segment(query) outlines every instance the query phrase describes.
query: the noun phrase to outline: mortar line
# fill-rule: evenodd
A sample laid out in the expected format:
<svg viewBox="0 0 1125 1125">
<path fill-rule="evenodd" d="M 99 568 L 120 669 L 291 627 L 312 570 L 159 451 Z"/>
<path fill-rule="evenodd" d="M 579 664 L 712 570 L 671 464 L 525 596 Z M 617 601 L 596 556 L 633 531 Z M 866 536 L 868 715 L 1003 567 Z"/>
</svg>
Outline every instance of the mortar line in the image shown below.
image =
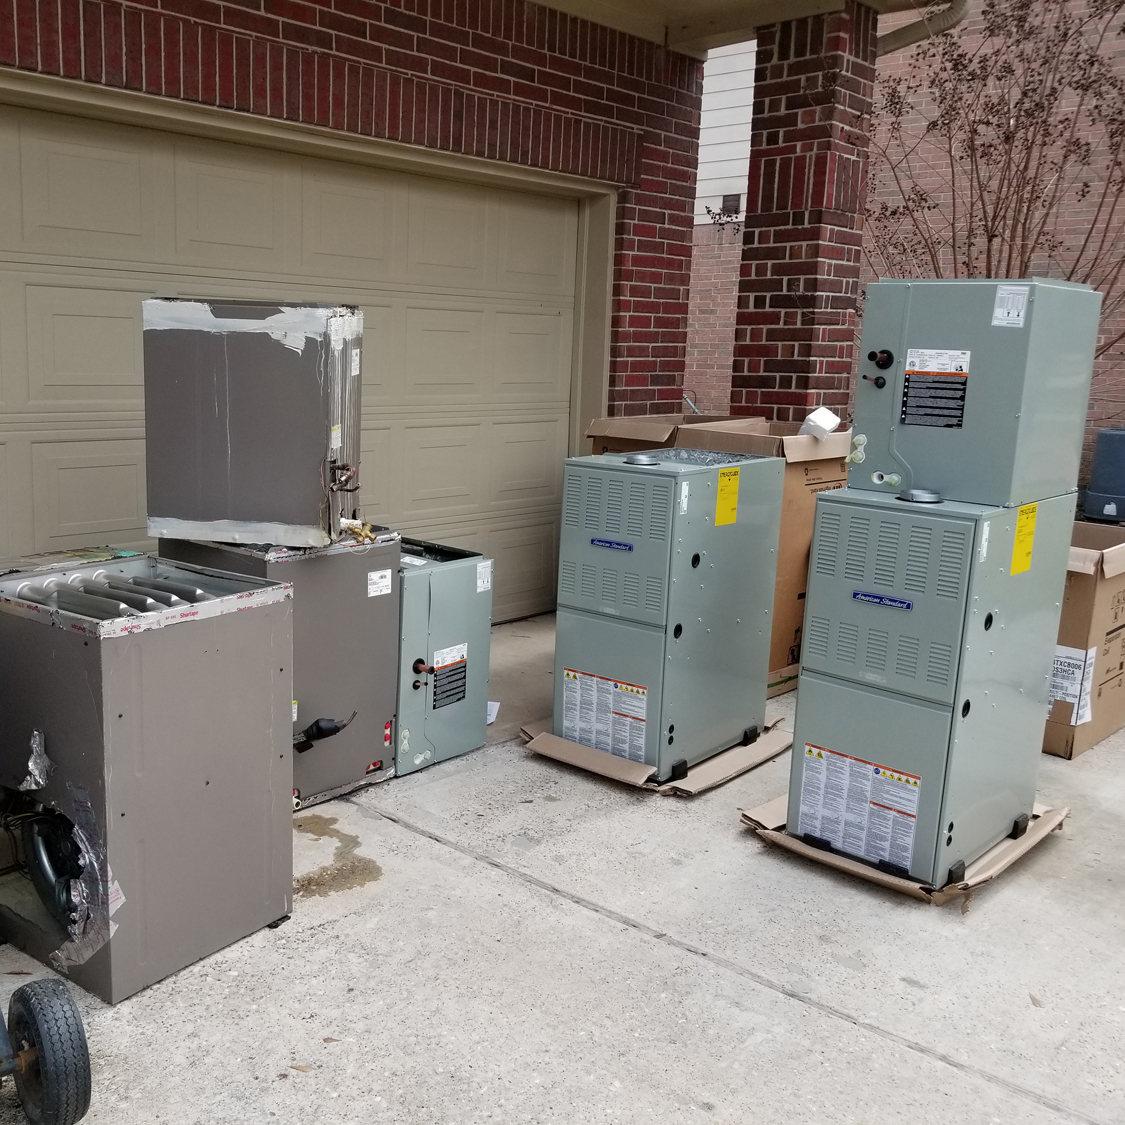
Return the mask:
<svg viewBox="0 0 1125 1125">
<path fill-rule="evenodd" d="M 609 907 L 558 886 L 504 862 L 374 806 L 359 803 L 353 795 L 341 798 L 363 814 L 383 819 L 555 896 L 562 898 L 583 909 L 662 942 L 832 1018 L 842 1021 L 927 1058 L 1002 1088 L 1041 1107 L 1087 1125 L 1108 1125 L 1108 1123 L 1062 1104 L 1051 1098 L 982 1068 L 972 1065 L 829 1004 L 798 992 L 746 966 L 666 933 Z"/>
</svg>

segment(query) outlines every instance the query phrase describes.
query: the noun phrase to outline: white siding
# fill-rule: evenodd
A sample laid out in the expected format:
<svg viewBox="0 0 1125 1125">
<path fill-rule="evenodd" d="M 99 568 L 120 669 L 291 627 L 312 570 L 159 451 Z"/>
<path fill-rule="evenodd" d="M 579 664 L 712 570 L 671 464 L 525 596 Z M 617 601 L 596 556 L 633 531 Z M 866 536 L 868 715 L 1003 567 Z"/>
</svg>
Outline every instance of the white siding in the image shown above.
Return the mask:
<svg viewBox="0 0 1125 1125">
<path fill-rule="evenodd" d="M 696 205 L 696 223 L 708 221 L 706 206 L 718 212 L 725 194 L 740 194 L 744 207 L 749 165 L 755 44 L 751 42 L 732 45 L 711 50 L 705 65 L 701 120 L 700 150 Z"/>
</svg>

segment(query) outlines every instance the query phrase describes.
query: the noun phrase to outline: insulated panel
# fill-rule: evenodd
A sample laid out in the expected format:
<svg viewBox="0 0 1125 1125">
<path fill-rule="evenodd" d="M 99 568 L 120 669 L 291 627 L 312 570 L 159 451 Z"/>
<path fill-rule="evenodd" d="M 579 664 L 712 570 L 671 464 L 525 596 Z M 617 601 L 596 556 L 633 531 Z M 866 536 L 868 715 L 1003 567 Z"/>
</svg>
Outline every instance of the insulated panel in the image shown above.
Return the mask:
<svg viewBox="0 0 1125 1125">
<path fill-rule="evenodd" d="M 157 537 L 204 538 L 237 543 L 269 542 L 292 547 L 323 546 L 340 538 L 340 517 L 352 518 L 355 506 L 353 492 L 358 486 L 362 316 L 354 308 L 263 305 L 225 301 L 150 301 L 144 302 L 144 344 L 149 532 Z"/>
<path fill-rule="evenodd" d="M 404 540 L 401 571 L 401 631 L 398 667 L 399 700 L 395 744 L 395 773 L 405 774 L 460 755 L 485 743 L 489 676 L 493 561 L 475 552 L 414 540 Z"/>
<path fill-rule="evenodd" d="M 818 503 L 806 604 L 803 667 L 941 702 L 952 701 L 962 629 L 975 524 L 963 515 L 936 515 L 902 503 L 862 503 L 862 495 L 853 492 L 848 503 Z"/>
<path fill-rule="evenodd" d="M 642 623 L 663 625 L 667 615 L 668 570 L 670 559 L 674 478 L 627 470 L 607 473 L 595 465 L 585 469 L 580 462 L 570 462 L 565 480 L 559 571 L 559 605 L 613 614 Z"/>
<path fill-rule="evenodd" d="M 1102 296 L 1087 286 L 1048 279 L 982 280 L 882 280 L 868 288 L 855 401 L 854 434 L 867 437 L 864 460 L 850 465 L 849 485 L 893 494 L 906 488 L 930 489 L 951 500 L 1008 506 L 1062 494 L 1076 488 Z M 889 366 L 877 366 L 879 353 L 890 353 Z M 897 484 L 880 479 L 891 475 L 902 478 Z"/>
<path fill-rule="evenodd" d="M 341 731 L 293 755 L 294 800 L 305 806 L 391 776 L 393 753 L 391 741 L 397 698 L 398 641 L 400 608 L 398 536 L 390 532 L 372 544 L 337 544 L 327 548 L 299 550 L 270 547 L 252 548 L 178 540 L 161 540 L 161 556 L 213 568 L 294 585 L 293 730 L 296 736 L 318 718 L 346 719 L 355 711 L 355 719 Z"/>
</svg>

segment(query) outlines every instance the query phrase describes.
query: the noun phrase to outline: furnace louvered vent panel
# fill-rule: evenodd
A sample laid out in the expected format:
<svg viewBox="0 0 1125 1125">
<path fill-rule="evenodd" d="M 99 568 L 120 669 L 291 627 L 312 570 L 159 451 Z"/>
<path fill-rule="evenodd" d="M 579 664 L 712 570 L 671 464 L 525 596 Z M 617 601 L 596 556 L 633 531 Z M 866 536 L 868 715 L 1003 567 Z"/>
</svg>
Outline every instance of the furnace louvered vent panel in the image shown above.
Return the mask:
<svg viewBox="0 0 1125 1125">
<path fill-rule="evenodd" d="M 581 505 L 582 483 L 581 478 L 574 476 L 569 476 L 566 482 L 563 509 L 563 518 L 564 526 L 571 527 L 578 527 L 581 519 Z"/>
<path fill-rule="evenodd" d="M 588 599 L 594 599 L 596 596 L 597 567 L 591 564 L 583 564 L 581 568 L 581 580 L 580 589 L 582 597 Z"/>
<path fill-rule="evenodd" d="M 634 573 L 626 573 L 624 577 L 622 603 L 626 607 L 635 609 L 639 607 L 640 601 L 640 576 Z"/>
<path fill-rule="evenodd" d="M 602 569 L 601 582 L 601 598 L 604 603 L 617 603 L 619 573 L 617 569 L 606 567 Z"/>
<path fill-rule="evenodd" d="M 870 535 L 871 521 L 868 517 L 853 515 L 849 521 L 847 535 L 847 543 L 844 564 L 844 577 L 852 581 L 860 582 L 866 577 L 867 555 Z"/>
<path fill-rule="evenodd" d="M 910 529 L 905 576 L 903 586 L 908 593 L 924 594 L 927 587 L 933 534 L 930 527 L 915 526 Z"/>
<path fill-rule="evenodd" d="M 900 635 L 898 639 L 895 660 L 895 672 L 897 676 L 910 680 L 916 679 L 918 671 L 918 661 L 921 641 L 916 637 Z"/>
<path fill-rule="evenodd" d="M 810 616 L 806 620 L 803 661 L 806 668 L 944 703 L 950 702 L 955 682 L 973 537 L 964 523 L 915 511 L 882 511 L 823 502 L 818 514 L 809 587 Z"/>
<path fill-rule="evenodd" d="M 897 583 L 898 560 L 901 525 L 896 522 L 880 521 L 874 569 L 872 580 L 875 585 L 893 588 Z"/>
<path fill-rule="evenodd" d="M 817 547 L 814 567 L 817 574 L 827 576 L 835 576 L 836 570 L 842 521 L 840 516 L 834 512 L 825 511 L 817 516 Z"/>
<path fill-rule="evenodd" d="M 659 478 L 645 479 L 599 470 L 568 467 L 565 478 L 559 578 L 559 603 L 595 611 L 606 608 L 642 623 L 663 624 L 667 607 L 674 492 L 672 482 Z"/>
<path fill-rule="evenodd" d="M 605 531 L 605 516 L 602 493 L 604 482 L 598 477 L 587 477 L 585 482 L 584 525 L 585 529 L 591 531 Z"/>
<path fill-rule="evenodd" d="M 608 483 L 604 526 L 607 533 L 612 534 L 619 534 L 622 530 L 624 515 L 624 497 L 625 493 L 624 482 L 620 481 L 612 481 Z"/>
<path fill-rule="evenodd" d="M 953 599 L 959 598 L 966 580 L 965 569 L 965 557 L 968 538 L 966 532 L 948 530 L 943 532 L 939 558 L 935 592 L 938 597 Z"/>
<path fill-rule="evenodd" d="M 879 673 L 885 672 L 886 668 L 889 643 L 889 634 L 886 630 L 876 629 L 868 629 L 867 642 L 864 665 L 868 670 Z"/>
<path fill-rule="evenodd" d="M 672 491 L 670 486 L 662 483 L 652 485 L 649 503 L 649 511 L 650 515 L 647 534 L 649 539 L 664 541 L 668 538 L 670 528 Z"/>
<path fill-rule="evenodd" d="M 572 560 L 564 560 L 560 563 L 559 574 L 559 586 L 560 596 L 571 597 L 575 595 L 577 590 L 577 564 Z"/>
<path fill-rule="evenodd" d="M 836 657 L 839 662 L 855 665 L 858 652 L 859 627 L 853 623 L 843 622 L 839 626 L 837 634 Z"/>
<path fill-rule="evenodd" d="M 944 686 L 949 683 L 952 668 L 953 650 L 948 644 L 934 642 L 929 645 L 929 653 L 926 676 L 927 682 Z"/>
<path fill-rule="evenodd" d="M 630 536 L 642 536 L 644 531 L 645 497 L 645 484 L 638 482 L 633 482 L 629 485 L 628 496 L 628 518 L 626 530 Z"/>
<path fill-rule="evenodd" d="M 815 657 L 822 660 L 827 658 L 831 622 L 827 618 L 816 616 L 811 616 L 808 622 L 805 643 L 806 662 L 809 657 Z"/>
</svg>

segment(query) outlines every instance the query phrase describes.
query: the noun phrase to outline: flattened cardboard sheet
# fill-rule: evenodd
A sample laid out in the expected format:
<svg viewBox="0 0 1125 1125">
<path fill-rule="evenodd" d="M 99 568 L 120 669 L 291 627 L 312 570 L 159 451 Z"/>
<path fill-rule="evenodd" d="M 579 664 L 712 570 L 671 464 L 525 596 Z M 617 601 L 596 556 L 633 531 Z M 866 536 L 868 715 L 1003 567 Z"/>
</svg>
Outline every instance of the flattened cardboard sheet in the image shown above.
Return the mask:
<svg viewBox="0 0 1125 1125">
<path fill-rule="evenodd" d="M 800 668 L 800 664 L 794 664 L 769 672 L 767 684 L 767 699 L 796 690 L 798 683 Z"/>
<path fill-rule="evenodd" d="M 521 730 L 530 750 L 554 759 L 647 791 L 678 796 L 692 796 L 717 787 L 779 755 L 791 746 L 792 734 L 777 727 L 783 716 L 766 716 L 767 727 L 755 742 L 747 746 L 735 745 L 690 768 L 685 778 L 660 784 L 651 780 L 656 771 L 652 765 L 632 761 L 561 738 L 550 732 L 550 720 L 539 720 L 525 725 Z"/>
<path fill-rule="evenodd" d="M 888 874 L 858 860 L 817 848 L 784 833 L 789 796 L 785 794 L 751 810 L 741 810 L 741 821 L 768 842 L 815 861 L 934 905 L 940 905 L 990 881 L 1015 862 L 1053 831 L 1059 829 L 1070 812 L 1068 807 L 1053 809 L 1040 804 L 1035 805 L 1027 832 L 1019 839 L 1005 838 L 968 866 L 963 880 L 938 889 L 921 882 Z"/>
</svg>

